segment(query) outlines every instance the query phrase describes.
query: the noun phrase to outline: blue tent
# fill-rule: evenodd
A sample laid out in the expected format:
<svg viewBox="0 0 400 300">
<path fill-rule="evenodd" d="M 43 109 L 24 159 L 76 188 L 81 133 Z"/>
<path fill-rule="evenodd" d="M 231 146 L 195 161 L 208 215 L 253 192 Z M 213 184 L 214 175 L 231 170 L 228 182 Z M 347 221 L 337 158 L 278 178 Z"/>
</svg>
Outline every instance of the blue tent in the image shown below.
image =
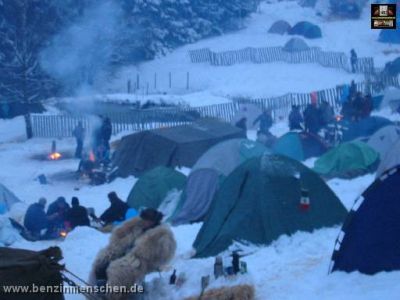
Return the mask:
<svg viewBox="0 0 400 300">
<path fill-rule="evenodd" d="M 368 137 L 375 133 L 376 131 L 385 126 L 394 124 L 391 121 L 382 117 L 372 116 L 354 122 L 342 121 L 340 125 L 342 126 L 343 130 L 343 142 L 350 141 L 355 140 L 355 139 L 364 137 Z"/>
<path fill-rule="evenodd" d="M 400 185 L 400 166 L 398 166 L 386 172 L 379 178 L 358 198 L 349 214 L 337 239 L 332 258 L 331 271 L 343 271 L 347 272 L 358 271 L 362 273 L 371 275 L 379 272 L 386 271 L 400 270 L 400 241 L 398 237 L 400 230 L 400 205 L 398 189 Z"/>
<path fill-rule="evenodd" d="M 289 35 L 301 35 L 305 37 L 310 39 L 321 38 L 322 36 L 321 30 L 319 26 L 316 25 L 306 21 L 301 21 L 303 22 L 299 22 L 292 27 L 289 31 Z"/>
</svg>

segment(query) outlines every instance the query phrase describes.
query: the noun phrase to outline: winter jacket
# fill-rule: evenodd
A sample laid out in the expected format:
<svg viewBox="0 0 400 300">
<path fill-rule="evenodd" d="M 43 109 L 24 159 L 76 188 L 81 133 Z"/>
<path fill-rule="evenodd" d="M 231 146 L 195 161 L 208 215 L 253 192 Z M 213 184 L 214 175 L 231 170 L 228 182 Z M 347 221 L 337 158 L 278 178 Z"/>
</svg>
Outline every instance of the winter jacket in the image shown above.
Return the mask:
<svg viewBox="0 0 400 300">
<path fill-rule="evenodd" d="M 316 106 L 309 104 L 311 105 L 308 105 L 304 112 L 304 118 L 306 132 L 307 131 L 311 133 L 318 133 L 321 127 L 321 120 L 319 112 Z"/>
<path fill-rule="evenodd" d="M 111 139 L 112 131 L 112 126 L 111 122 L 107 121 L 104 121 L 101 128 L 101 135 L 103 140 L 107 142 Z"/>
<path fill-rule="evenodd" d="M 241 119 L 237 122 L 236 122 L 235 126 L 243 130 L 243 131 L 247 131 L 246 119 L 244 118 Z"/>
<path fill-rule="evenodd" d="M 73 136 L 78 140 L 79 140 L 83 141 L 85 136 L 85 129 L 82 127 L 81 126 L 77 126 L 74 130 L 73 132 Z"/>
<path fill-rule="evenodd" d="M 126 203 L 119 199 L 116 199 L 111 205 L 100 217 L 101 221 L 102 221 L 107 224 L 111 223 L 115 221 L 121 221 L 125 219 L 125 216 L 126 212 L 129 208 L 129 207 Z"/>
<path fill-rule="evenodd" d="M 271 115 L 266 113 L 263 113 L 260 115 L 254 120 L 253 125 L 254 125 L 259 122 L 260 123 L 259 130 L 264 133 L 270 132 L 269 131 L 269 130 L 273 123 L 272 117 Z"/>
<path fill-rule="evenodd" d="M 77 206 L 73 206 L 68 212 L 66 218 L 67 220 L 70 224 L 73 229 L 77 226 L 90 226 L 90 222 L 86 208 L 82 206 L 78 205 Z"/>
<path fill-rule="evenodd" d="M 48 226 L 48 222 L 47 217 L 44 210 L 44 207 L 38 203 L 34 203 L 28 207 L 28 209 L 25 215 L 24 221 L 24 225 L 26 229 L 32 233 L 39 235 L 41 230 L 46 229 Z"/>
<path fill-rule="evenodd" d="M 124 223 L 113 231 L 110 238 L 109 244 L 99 252 L 93 264 L 89 279 L 89 284 L 95 285 L 98 279 L 103 279 L 107 280 L 107 284 L 113 286 L 124 286 L 129 287 L 135 284 L 140 284 L 144 279 L 146 274 L 156 271 L 166 265 L 174 257 L 176 249 L 176 242 L 168 225 L 160 225 L 145 231 L 144 222 L 139 216 Z M 123 294 L 107 294 L 105 299 L 110 300 L 122 300 L 135 299 L 135 295 Z M 105 274 L 105 278 L 101 278 Z"/>
<path fill-rule="evenodd" d="M 301 130 L 303 129 L 301 124 L 304 122 L 303 118 L 299 110 L 297 109 L 295 109 L 291 111 L 289 115 L 289 126 L 290 130 Z"/>
<path fill-rule="evenodd" d="M 335 114 L 333 109 L 329 104 L 325 104 L 323 103 L 320 108 L 319 110 L 320 112 L 321 124 L 322 126 L 326 126 L 334 120 Z"/>
</svg>

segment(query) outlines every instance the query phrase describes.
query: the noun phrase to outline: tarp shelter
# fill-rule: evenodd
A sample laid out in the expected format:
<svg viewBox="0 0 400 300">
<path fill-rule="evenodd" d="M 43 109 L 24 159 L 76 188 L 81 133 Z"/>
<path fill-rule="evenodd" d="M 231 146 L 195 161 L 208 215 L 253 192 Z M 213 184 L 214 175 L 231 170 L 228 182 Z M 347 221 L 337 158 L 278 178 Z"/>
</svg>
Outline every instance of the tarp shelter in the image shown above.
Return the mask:
<svg viewBox="0 0 400 300">
<path fill-rule="evenodd" d="M 45 289 L 50 286 L 58 286 L 62 287 L 63 281 L 61 271 L 65 268 L 58 263 L 62 258 L 61 250 L 57 247 L 52 247 L 38 252 L 34 251 L 20 249 L 6 248 L 0 247 L 0 286 L 24 286 L 31 287 L 35 284 L 38 288 Z M 8 293 L 5 296 L 0 288 L 0 299 L 35 300 L 64 300 L 63 294 L 58 291 L 51 293 Z"/>
<path fill-rule="evenodd" d="M 20 202 L 20 201 L 11 191 L 7 189 L 4 185 L 0 184 L 0 214 L 7 212 L 14 204 Z"/>
<path fill-rule="evenodd" d="M 289 132 L 284 135 L 278 139 L 272 148 L 272 152 L 276 154 L 284 155 L 291 158 L 296 160 L 301 161 L 305 160 L 311 157 L 318 157 L 327 151 L 327 147 L 324 144 L 319 137 L 303 132 Z"/>
<path fill-rule="evenodd" d="M 197 236 L 193 246 L 196 251 L 196 257 L 207 257 L 215 255 L 223 251 L 236 241 L 245 241 L 250 243 L 267 245 L 282 235 L 290 235 L 300 231 L 310 232 L 323 227 L 328 227 L 342 223 L 346 215 L 346 210 L 340 201 L 320 177 L 301 163 L 286 157 L 274 155 L 265 155 L 261 157 L 251 159 L 239 166 L 223 183 Z"/>
<path fill-rule="evenodd" d="M 341 127 L 342 125 L 343 136 L 342 138 L 344 142 L 354 140 L 360 138 L 367 138 L 371 136 L 376 132 L 383 127 L 394 124 L 391 121 L 385 118 L 376 116 L 369 116 L 371 117 L 364 118 L 358 121 L 344 121 L 340 122 Z"/>
<path fill-rule="evenodd" d="M 397 58 L 390 62 L 386 63 L 384 70 L 384 74 L 385 73 L 391 76 L 398 76 L 400 73 L 400 57 Z"/>
<path fill-rule="evenodd" d="M 167 167 L 159 166 L 147 172 L 140 177 L 133 187 L 128 197 L 127 202 L 129 206 L 138 210 L 141 208 L 152 208 L 157 209 L 170 191 L 175 190 L 183 190 L 186 182 L 186 176 L 179 172 Z"/>
<path fill-rule="evenodd" d="M 284 51 L 291 52 L 295 52 L 306 51 L 310 49 L 306 42 L 300 38 L 299 38 L 293 37 L 295 38 L 292 38 L 287 42 L 283 48 Z"/>
<path fill-rule="evenodd" d="M 234 138 L 245 138 L 246 132 L 227 123 L 212 119 L 203 119 L 191 124 L 168 128 L 144 131 L 127 136 L 122 139 L 119 146 L 113 156 L 113 166 L 117 168 L 116 172 L 117 176 L 125 177 L 131 175 L 139 175 L 158 166 L 175 167 L 192 167 L 201 155 L 211 147 L 221 141 Z"/>
<path fill-rule="evenodd" d="M 392 111 L 396 111 L 399 109 L 400 105 L 400 89 L 395 87 L 390 87 L 385 90 L 382 102 L 381 104 L 381 108 L 389 107 Z"/>
<path fill-rule="evenodd" d="M 306 38 L 313 39 L 322 37 L 322 35 L 320 27 L 312 23 L 305 21 L 301 21 L 303 22 L 299 22 L 292 27 L 289 31 L 289 35 L 300 35 Z"/>
<path fill-rule="evenodd" d="M 382 158 L 381 156 L 381 160 L 377 170 L 377 177 L 381 176 L 384 172 L 398 165 L 400 165 L 400 140 L 399 140 L 391 146 L 389 152 L 388 150 Z"/>
<path fill-rule="evenodd" d="M 348 179 L 363 175 L 372 171 L 376 168 L 379 160 L 379 154 L 365 143 L 358 141 L 354 141 L 341 144 L 321 156 L 315 163 L 313 170 L 324 177 L 331 178 L 335 177 Z"/>
<path fill-rule="evenodd" d="M 237 112 L 234 116 L 232 120 L 231 124 L 234 125 L 240 120 L 245 117 L 247 119 L 246 124 L 248 130 L 253 129 L 257 127 L 257 124 L 253 124 L 257 117 L 261 115 L 262 114 L 262 110 L 256 105 L 249 103 L 239 103 L 239 108 Z"/>
<path fill-rule="evenodd" d="M 373 183 L 356 201 L 347 218 L 337 239 L 332 258 L 331 271 L 341 271 L 350 272 L 357 271 L 362 273 L 371 275 L 380 272 L 400 270 L 400 241 L 398 237 L 400 230 L 400 205 L 398 189 L 400 185 L 400 168 L 396 167 L 386 172 Z"/>
<path fill-rule="evenodd" d="M 183 224 L 202 220 L 206 214 L 213 200 L 214 196 L 218 189 L 221 181 L 243 162 L 253 157 L 262 156 L 265 152 L 269 152 L 266 147 L 256 142 L 244 139 L 232 139 L 218 144 L 209 149 L 198 161 L 194 166 L 188 180 L 186 187 L 182 196 L 182 203 L 178 207 L 179 210 L 172 219 L 172 223 L 175 225 Z"/>
<path fill-rule="evenodd" d="M 383 159 L 388 151 L 390 151 L 390 150 L 397 141 L 400 140 L 400 127 L 394 125 L 390 125 L 382 128 L 372 135 L 367 142 L 368 145 L 372 148 L 379 153 L 381 159 Z"/>
<path fill-rule="evenodd" d="M 291 25 L 286 21 L 282 20 L 279 20 L 273 23 L 268 31 L 268 33 L 279 34 L 284 35 L 282 34 L 289 33 L 287 32 L 291 29 Z"/>
</svg>

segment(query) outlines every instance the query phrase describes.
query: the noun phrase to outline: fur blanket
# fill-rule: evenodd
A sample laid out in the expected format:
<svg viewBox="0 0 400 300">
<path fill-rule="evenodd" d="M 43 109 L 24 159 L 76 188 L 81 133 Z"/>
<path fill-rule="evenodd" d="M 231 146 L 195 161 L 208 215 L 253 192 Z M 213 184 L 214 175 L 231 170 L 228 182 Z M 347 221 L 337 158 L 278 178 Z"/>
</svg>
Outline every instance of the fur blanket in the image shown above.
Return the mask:
<svg viewBox="0 0 400 300">
<path fill-rule="evenodd" d="M 111 286 L 123 286 L 130 287 L 135 284 L 141 284 L 146 274 L 156 271 L 166 265 L 174 256 L 176 249 L 176 242 L 171 231 L 167 225 L 161 225 L 145 231 L 143 220 L 137 217 L 126 222 L 112 232 L 108 246 L 101 250 L 95 259 L 89 279 L 90 285 L 96 285 L 99 274 L 104 274 L 107 278 L 107 284 Z M 134 298 L 132 294 L 108 294 L 103 299 L 122 300 Z"/>
<path fill-rule="evenodd" d="M 213 289 L 208 290 L 202 295 L 201 300 L 254 300 L 255 296 L 255 291 L 253 286 L 245 284 L 240 285 L 229 287 L 224 287 Z M 185 300 L 198 300 L 200 296 L 194 296 L 196 297 L 185 298 Z"/>
</svg>

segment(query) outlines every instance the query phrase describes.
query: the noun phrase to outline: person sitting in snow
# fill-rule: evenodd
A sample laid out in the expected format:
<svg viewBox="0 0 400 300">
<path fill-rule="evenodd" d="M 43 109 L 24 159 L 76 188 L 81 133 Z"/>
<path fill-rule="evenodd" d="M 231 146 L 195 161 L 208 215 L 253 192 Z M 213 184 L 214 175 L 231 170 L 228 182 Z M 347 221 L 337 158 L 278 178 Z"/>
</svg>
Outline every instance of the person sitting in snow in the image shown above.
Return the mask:
<svg viewBox="0 0 400 300">
<path fill-rule="evenodd" d="M 87 209 L 84 207 L 80 205 L 79 200 L 77 197 L 72 197 L 71 204 L 71 209 L 67 212 L 66 219 L 70 225 L 71 229 L 73 229 L 78 226 L 90 226 L 90 221 L 88 215 Z"/>
<path fill-rule="evenodd" d="M 168 224 L 161 224 L 163 214 L 154 209 L 149 208 L 142 211 L 139 216 L 125 222 L 121 226 L 116 228 L 112 233 L 108 245 L 98 253 L 92 267 L 89 277 L 89 284 L 99 286 L 103 285 L 125 287 L 129 290 L 129 288 L 144 281 L 146 275 L 152 272 L 158 271 L 168 264 L 170 260 L 174 257 L 176 249 L 176 242 L 172 232 Z M 135 295 L 129 294 L 114 294 L 105 294 L 103 299 L 124 300 L 130 299 Z"/>
<path fill-rule="evenodd" d="M 57 217 L 57 214 L 50 215 L 46 215 L 45 208 L 47 200 L 43 197 L 36 203 L 34 203 L 29 206 L 24 218 L 24 226 L 30 236 L 33 240 L 37 240 L 43 238 L 42 231 L 47 230 L 51 221 Z"/>
<path fill-rule="evenodd" d="M 63 197 L 58 197 L 54 202 L 49 205 L 47 212 L 47 216 L 54 216 L 49 224 L 49 226 L 48 231 L 46 235 L 50 238 L 54 238 L 58 237 L 58 232 L 60 229 L 64 229 L 67 227 L 65 223 L 67 214 L 70 208 L 69 204 L 67 203 L 65 198 Z"/>
<path fill-rule="evenodd" d="M 110 224 L 116 221 L 122 221 L 125 219 L 125 215 L 127 211 L 129 208 L 129 206 L 117 196 L 116 192 L 113 191 L 108 194 L 108 198 L 110 203 L 110 207 L 104 211 L 102 215 L 100 216 L 100 220 L 106 225 Z"/>
<path fill-rule="evenodd" d="M 289 129 L 292 130 L 303 130 L 302 122 L 303 123 L 304 122 L 303 117 L 300 111 L 300 107 L 297 105 L 293 105 L 289 115 Z"/>
</svg>

